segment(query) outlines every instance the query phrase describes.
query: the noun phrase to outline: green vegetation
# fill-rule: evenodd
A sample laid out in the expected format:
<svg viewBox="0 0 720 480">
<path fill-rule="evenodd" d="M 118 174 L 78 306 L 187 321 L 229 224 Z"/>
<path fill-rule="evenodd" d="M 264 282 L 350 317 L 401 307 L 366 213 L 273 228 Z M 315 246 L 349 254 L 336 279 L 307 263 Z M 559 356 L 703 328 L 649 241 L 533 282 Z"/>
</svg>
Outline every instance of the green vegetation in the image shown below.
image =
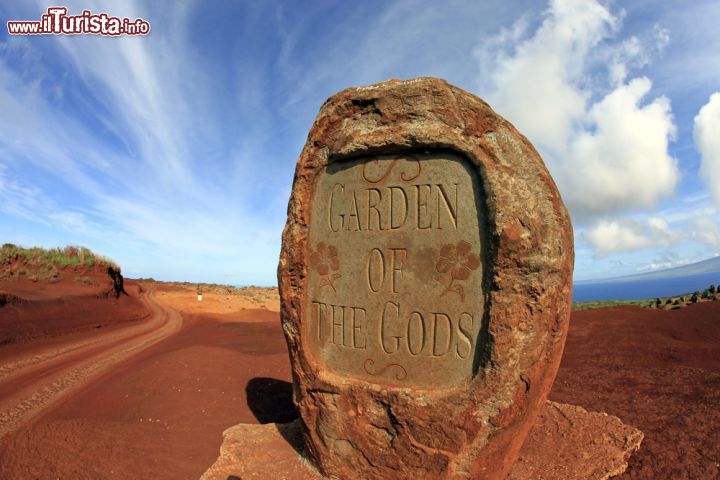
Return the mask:
<svg viewBox="0 0 720 480">
<path fill-rule="evenodd" d="M 96 265 L 112 267 L 118 269 L 118 265 L 110 259 L 94 253 L 85 247 L 71 246 L 60 248 L 43 249 L 39 247 L 27 248 L 20 247 L 13 244 L 5 243 L 0 248 L 0 267 L 10 267 L 19 274 L 31 275 L 41 277 L 50 277 L 57 276 L 58 268 L 70 266 L 82 266 L 91 267 Z"/>
<path fill-rule="evenodd" d="M 253 285 L 240 287 L 230 285 L 211 283 L 176 282 L 162 282 L 187 287 L 194 287 L 200 291 L 207 293 L 211 293 L 223 295 L 240 295 L 247 296 L 250 292 L 267 291 L 277 292 L 277 287 L 261 287 Z M 155 281 L 152 278 L 148 280 Z"/>
<path fill-rule="evenodd" d="M 572 311 L 586 310 L 598 308 L 602 308 L 628 305 L 632 305 L 640 307 L 644 307 L 648 304 L 648 300 L 603 300 L 599 301 L 573 302 Z"/>
<path fill-rule="evenodd" d="M 691 303 L 696 303 L 703 301 L 720 300 L 720 288 L 713 284 L 704 290 L 668 297 L 659 297 L 654 299 L 634 300 L 609 300 L 599 301 L 573 302 L 573 310 L 575 311 L 626 305 L 632 305 L 645 308 L 670 309 L 675 310 L 684 307 Z"/>
</svg>

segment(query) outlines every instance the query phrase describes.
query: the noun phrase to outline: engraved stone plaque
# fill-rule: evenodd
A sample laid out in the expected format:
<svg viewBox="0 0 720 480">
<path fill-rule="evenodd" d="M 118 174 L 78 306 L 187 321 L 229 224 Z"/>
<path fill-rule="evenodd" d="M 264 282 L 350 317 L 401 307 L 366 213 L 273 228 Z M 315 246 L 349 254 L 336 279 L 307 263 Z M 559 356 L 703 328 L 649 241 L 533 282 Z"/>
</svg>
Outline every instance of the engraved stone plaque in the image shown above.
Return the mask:
<svg viewBox="0 0 720 480">
<path fill-rule="evenodd" d="M 333 163 L 320 174 L 313 199 L 309 241 L 310 248 L 305 328 L 312 354 L 330 372 L 379 384 L 404 385 L 420 388 L 440 388 L 458 384 L 472 376 L 477 356 L 478 342 L 484 311 L 484 296 L 482 291 L 484 228 L 483 208 L 477 174 L 467 160 L 452 153 L 413 153 L 370 157 Z"/>
<path fill-rule="evenodd" d="M 294 400 L 299 411 L 307 456 L 326 478 L 381 480 L 503 480 L 514 462 L 522 444 L 546 400 L 559 365 L 569 324 L 573 261 L 573 238 L 569 217 L 553 181 L 535 149 L 516 129 L 477 97 L 439 79 L 421 78 L 406 81 L 394 80 L 340 92 L 323 103 L 297 163 L 278 270 L 282 322 L 293 371 Z"/>
</svg>

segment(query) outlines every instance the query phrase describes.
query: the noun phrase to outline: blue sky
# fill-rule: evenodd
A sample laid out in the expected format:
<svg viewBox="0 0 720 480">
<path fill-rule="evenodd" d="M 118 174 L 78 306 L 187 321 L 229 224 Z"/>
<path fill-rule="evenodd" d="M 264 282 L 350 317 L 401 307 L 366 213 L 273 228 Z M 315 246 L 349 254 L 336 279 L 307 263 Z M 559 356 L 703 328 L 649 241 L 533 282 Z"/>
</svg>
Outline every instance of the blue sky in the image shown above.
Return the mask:
<svg viewBox="0 0 720 480">
<path fill-rule="evenodd" d="M 294 166 L 319 107 L 326 98 L 347 87 L 370 84 L 390 78 L 439 76 L 484 98 L 534 142 L 553 175 L 573 218 L 576 242 L 575 279 L 602 278 L 679 265 L 720 254 L 720 100 L 720 66 L 719 1 L 667 1 L 597 2 L 592 0 L 520 1 L 403 1 L 73 2 L 65 4 L 73 15 L 85 10 L 150 21 L 152 32 L 147 37 L 43 36 L 9 36 L 4 26 L 7 20 L 37 20 L 51 3 L 3 1 L 0 10 L 0 241 L 32 246 L 85 245 L 120 262 L 126 276 L 176 280 L 273 285 Z"/>
</svg>

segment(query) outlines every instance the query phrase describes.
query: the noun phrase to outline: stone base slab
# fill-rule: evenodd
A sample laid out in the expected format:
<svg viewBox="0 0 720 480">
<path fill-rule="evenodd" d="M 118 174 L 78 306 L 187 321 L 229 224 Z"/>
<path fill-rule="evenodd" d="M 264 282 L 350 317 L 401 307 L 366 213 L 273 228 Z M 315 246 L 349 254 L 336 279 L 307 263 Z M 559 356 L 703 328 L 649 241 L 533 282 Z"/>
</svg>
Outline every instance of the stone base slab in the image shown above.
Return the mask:
<svg viewBox="0 0 720 480">
<path fill-rule="evenodd" d="M 639 430 L 624 424 L 619 418 L 603 413 L 589 412 L 580 407 L 548 401 L 521 450 L 520 456 L 506 480 L 605 480 L 624 472 L 629 458 L 639 447 L 644 436 Z M 299 420 L 285 424 L 240 424 L 226 430 L 218 459 L 202 476 L 200 480 L 252 480 L 256 479 L 291 480 L 325 480 L 304 456 Z"/>
</svg>

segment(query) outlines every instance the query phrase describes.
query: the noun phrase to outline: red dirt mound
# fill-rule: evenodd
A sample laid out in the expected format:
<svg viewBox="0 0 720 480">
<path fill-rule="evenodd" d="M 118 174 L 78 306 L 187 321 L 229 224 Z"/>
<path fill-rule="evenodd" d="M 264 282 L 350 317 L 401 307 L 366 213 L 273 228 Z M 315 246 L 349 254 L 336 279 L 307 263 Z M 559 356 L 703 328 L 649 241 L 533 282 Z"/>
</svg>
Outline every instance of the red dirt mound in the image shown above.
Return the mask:
<svg viewBox="0 0 720 480">
<path fill-rule="evenodd" d="M 71 266 L 59 270 L 56 276 L 47 281 L 38 280 L 31 276 L 9 276 L 0 280 L 0 345 L 43 337 L 60 335 L 91 328 L 98 328 L 117 323 L 139 320 L 149 314 L 138 299 L 139 286 L 132 281 L 125 285 L 119 270 L 106 266 L 97 265 L 92 267 L 82 266 Z"/>
</svg>

